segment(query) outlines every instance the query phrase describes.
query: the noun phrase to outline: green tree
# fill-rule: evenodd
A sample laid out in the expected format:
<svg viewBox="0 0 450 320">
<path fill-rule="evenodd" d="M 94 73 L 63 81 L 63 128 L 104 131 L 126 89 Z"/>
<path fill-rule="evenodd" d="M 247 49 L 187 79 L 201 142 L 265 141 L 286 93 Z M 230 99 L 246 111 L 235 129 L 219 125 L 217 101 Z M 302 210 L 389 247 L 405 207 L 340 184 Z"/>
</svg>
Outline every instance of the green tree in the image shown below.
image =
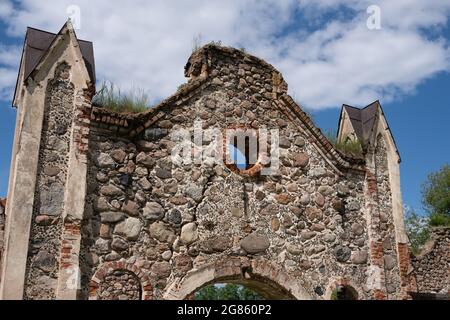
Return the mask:
<svg viewBox="0 0 450 320">
<path fill-rule="evenodd" d="M 218 288 L 214 285 L 209 285 L 204 287 L 195 293 L 195 300 L 218 300 Z"/>
<path fill-rule="evenodd" d="M 214 284 L 206 286 L 195 293 L 195 300 L 263 300 L 262 296 L 252 290 L 245 287 L 241 285 L 228 283 L 224 285 L 216 285 Z"/>
<path fill-rule="evenodd" d="M 218 291 L 219 295 L 218 296 L 218 300 L 240 300 L 239 290 L 239 286 L 235 284 L 226 284 L 225 286 L 221 287 Z"/>
<path fill-rule="evenodd" d="M 262 296 L 259 295 L 259 294 L 248 288 L 243 286 L 243 288 L 242 286 L 239 293 L 240 297 L 240 300 L 263 300 Z"/>
<path fill-rule="evenodd" d="M 417 255 L 422 245 L 423 246 L 429 238 L 429 218 L 425 216 L 421 216 L 417 214 L 414 210 L 410 209 L 406 211 L 405 218 L 405 223 L 406 231 L 410 241 L 412 252 Z"/>
<path fill-rule="evenodd" d="M 429 174 L 427 181 L 422 186 L 422 199 L 423 205 L 429 216 L 429 222 L 431 226 L 450 226 L 450 166 L 446 164 L 437 172 Z"/>
<path fill-rule="evenodd" d="M 450 166 L 446 163 L 439 171 L 429 174 L 427 180 L 422 186 L 422 203 L 427 215 L 423 216 L 418 215 L 415 211 L 410 209 L 405 212 L 405 223 L 406 231 L 410 240 L 412 252 L 416 254 L 419 252 L 421 246 L 429 239 L 430 231 L 430 227 L 441 226 L 450 226 Z"/>
</svg>

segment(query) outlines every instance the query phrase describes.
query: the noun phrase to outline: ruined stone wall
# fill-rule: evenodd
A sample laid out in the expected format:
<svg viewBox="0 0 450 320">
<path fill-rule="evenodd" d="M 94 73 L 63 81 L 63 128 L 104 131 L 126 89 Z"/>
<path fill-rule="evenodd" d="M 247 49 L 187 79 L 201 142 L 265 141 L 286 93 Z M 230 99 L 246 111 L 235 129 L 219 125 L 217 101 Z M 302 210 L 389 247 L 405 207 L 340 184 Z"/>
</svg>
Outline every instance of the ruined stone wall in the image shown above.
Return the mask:
<svg viewBox="0 0 450 320">
<path fill-rule="evenodd" d="M 2 264 L 2 258 L 4 246 L 4 241 L 5 225 L 6 219 L 5 214 L 5 210 L 4 203 L 6 203 L 6 200 L 0 199 L 0 268 Z M 1 280 L 1 273 L 0 275 L 0 282 Z"/>
<path fill-rule="evenodd" d="M 432 229 L 431 234 L 431 238 L 426 244 L 421 252 L 416 256 L 412 256 L 411 261 L 413 268 L 413 274 L 417 287 L 417 292 L 424 293 L 433 293 L 450 294 L 450 228 L 445 228 L 441 227 Z"/>
<path fill-rule="evenodd" d="M 377 183 L 379 211 L 379 218 L 378 235 L 382 244 L 382 248 L 384 263 L 385 281 L 385 285 L 388 298 L 401 299 L 400 291 L 399 265 L 397 261 L 397 245 L 395 237 L 395 229 L 393 217 L 391 187 L 390 189 L 388 162 L 386 144 L 384 137 L 380 134 L 377 139 L 377 143 L 375 153 L 375 166 Z"/>
<path fill-rule="evenodd" d="M 125 285 L 118 281 L 116 288 L 112 281 L 118 277 L 129 277 L 128 270 L 140 278 L 141 286 L 140 298 L 161 299 L 171 286 L 189 273 L 206 265 L 235 258 L 255 261 L 262 259 L 273 262 L 289 275 L 295 278 L 311 298 L 324 299 L 327 288 L 343 278 L 356 289 L 361 300 L 370 297 L 366 284 L 368 257 L 367 223 L 363 211 L 364 204 L 363 187 L 364 175 L 356 171 L 341 175 L 325 159 L 311 138 L 295 121 L 291 121 L 276 105 L 277 90 L 285 90 L 279 75 L 265 65 L 218 54 L 211 57 L 208 73 L 212 76 L 209 86 L 184 103 L 163 109 L 161 118 L 139 135 L 131 139 L 115 135 L 108 126 L 93 123 L 90 131 L 87 214 L 82 229 L 82 288 L 79 298 L 138 298 L 134 280 Z M 276 175 L 247 177 L 234 172 L 224 165 L 207 163 L 178 165 L 172 163 L 171 152 L 174 145 L 169 134 L 182 127 L 193 133 L 195 119 L 203 119 L 203 129 L 215 127 L 223 129 L 239 125 L 254 128 L 280 129 L 280 170 Z M 203 141 L 205 147 L 211 141 Z"/>
<path fill-rule="evenodd" d="M 378 141 L 371 169 L 365 168 L 363 160 L 347 157 L 336 151 L 310 120 L 287 95 L 287 85 L 278 71 L 263 61 L 237 50 L 209 45 L 192 54 L 184 71 L 191 81 L 154 109 L 137 115 L 119 115 L 90 105 L 91 87 L 86 88 L 83 76 L 75 81 L 67 63 L 57 65 L 55 75 L 48 83 L 45 104 L 40 144 L 25 280 L 24 299 L 183 299 L 191 297 L 194 291 L 207 284 L 219 281 L 231 281 L 247 285 L 269 298 L 329 299 L 333 289 L 344 286 L 359 299 L 384 298 L 398 298 L 400 289 L 390 186 L 385 141 Z M 188 154 L 210 157 L 180 164 L 173 162 L 172 152 L 181 145 L 173 140 L 173 134 L 182 130 L 191 138 L 197 130 L 217 129 L 222 134 L 237 128 L 248 130 L 267 129 L 270 156 L 279 151 L 279 168 L 267 175 L 262 174 L 264 166 L 259 163 L 244 170 L 212 160 L 214 136 L 203 136 L 203 141 L 191 140 Z M 220 141 L 220 149 L 226 153 L 229 144 L 224 135 Z M 81 282 L 78 288 L 77 277 L 79 273 Z M 67 287 L 73 279 L 75 287 Z"/>
<path fill-rule="evenodd" d="M 24 294 L 24 299 L 54 299 L 57 281 L 58 262 L 61 242 L 62 220 L 64 205 L 64 194 L 68 164 L 69 143 L 70 139 L 74 108 L 73 100 L 74 96 L 74 87 L 70 82 L 70 67 L 65 63 L 61 63 L 56 69 L 54 78 L 49 81 L 47 89 L 41 142 L 39 153 L 38 168 L 33 209 L 33 220 L 31 226 Z"/>
</svg>

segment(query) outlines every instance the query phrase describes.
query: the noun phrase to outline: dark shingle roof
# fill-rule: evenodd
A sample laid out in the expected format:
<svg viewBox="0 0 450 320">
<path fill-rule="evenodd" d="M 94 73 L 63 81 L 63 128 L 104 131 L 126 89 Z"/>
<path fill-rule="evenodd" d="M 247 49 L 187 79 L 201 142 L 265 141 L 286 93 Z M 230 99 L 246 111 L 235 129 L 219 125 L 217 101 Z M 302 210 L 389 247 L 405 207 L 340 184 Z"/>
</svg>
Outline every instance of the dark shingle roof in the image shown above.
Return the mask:
<svg viewBox="0 0 450 320">
<path fill-rule="evenodd" d="M 347 111 L 350 120 L 354 128 L 356 134 L 361 141 L 365 144 L 369 138 L 374 125 L 377 114 L 379 103 L 377 100 L 369 105 L 362 109 L 357 108 L 347 105 L 343 105 L 343 109 Z"/>
<path fill-rule="evenodd" d="M 0 199 L 0 207 L 5 208 L 6 208 L 6 199 Z"/>
<path fill-rule="evenodd" d="M 25 52 L 24 61 L 24 79 L 27 79 L 37 66 L 44 55 L 55 39 L 57 35 L 49 32 L 28 27 L 25 39 L 24 52 Z M 95 84 L 95 67 L 93 50 L 93 46 L 92 42 L 82 40 L 78 40 L 83 58 L 89 75 Z"/>
<path fill-rule="evenodd" d="M 342 108 L 347 111 L 350 120 L 357 136 L 362 143 L 363 147 L 367 146 L 372 132 L 374 128 L 375 120 L 378 115 L 378 111 L 384 118 L 384 113 L 380 103 L 377 99 L 376 101 L 361 109 L 344 104 Z M 389 124 L 387 128 L 391 136 L 394 144 L 395 150 L 398 155 L 400 161 L 400 155 L 394 138 L 390 129 Z M 339 123 L 342 122 L 340 118 Z M 342 111 L 341 116 L 342 118 Z"/>
</svg>

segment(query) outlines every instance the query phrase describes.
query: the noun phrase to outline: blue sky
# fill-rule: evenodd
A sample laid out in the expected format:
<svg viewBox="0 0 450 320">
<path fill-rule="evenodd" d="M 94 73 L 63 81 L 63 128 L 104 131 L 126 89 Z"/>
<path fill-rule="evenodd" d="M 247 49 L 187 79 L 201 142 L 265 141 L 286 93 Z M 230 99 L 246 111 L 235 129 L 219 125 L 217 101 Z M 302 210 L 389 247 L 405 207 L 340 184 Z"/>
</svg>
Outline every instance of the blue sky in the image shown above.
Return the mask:
<svg viewBox="0 0 450 320">
<path fill-rule="evenodd" d="M 384 112 L 394 137 L 402 159 L 401 166 L 401 186 L 404 204 L 414 209 L 419 213 L 423 213 L 421 201 L 421 184 L 426 180 L 429 173 L 439 170 L 444 163 L 450 163 L 450 74 L 442 73 L 418 86 L 416 94 L 411 95 L 399 100 L 388 103 L 381 102 Z M 339 115 L 338 109 L 330 109 L 313 113 L 316 124 L 322 129 L 336 128 Z"/>
<path fill-rule="evenodd" d="M 182 0 L 162 1 L 131 1 L 125 5 L 105 0 L 52 0 L 39 2 L 32 0 L 0 0 L 0 126 L 2 133 L 0 140 L 0 196 L 6 195 L 8 175 L 15 122 L 15 110 L 11 108 L 11 98 L 14 88 L 23 37 L 27 25 L 54 32 L 58 31 L 68 16 L 79 19 L 77 34 L 80 38 L 94 41 L 94 46 L 98 79 L 111 80 L 125 89 L 136 84 L 148 90 L 154 101 L 158 101 L 174 92 L 179 84 L 184 82 L 183 67 L 192 49 L 192 39 L 197 36 L 203 44 L 213 40 L 221 40 L 223 44 L 244 48 L 249 52 L 263 58 L 281 71 L 289 85 L 289 93 L 314 115 L 315 121 L 322 130 L 336 129 L 342 103 L 363 107 L 376 99 L 380 100 L 397 143 L 402 158 L 401 177 L 404 203 L 421 212 L 420 187 L 430 172 L 437 170 L 450 159 L 448 120 L 450 116 L 450 24 L 450 0 L 423 1 L 417 0 L 345 0 L 279 0 L 211 1 L 186 1 Z M 372 3 L 379 6 L 381 14 L 381 30 L 369 30 L 366 24 L 369 15 L 366 10 Z M 67 10 L 73 4 L 79 13 Z"/>
</svg>

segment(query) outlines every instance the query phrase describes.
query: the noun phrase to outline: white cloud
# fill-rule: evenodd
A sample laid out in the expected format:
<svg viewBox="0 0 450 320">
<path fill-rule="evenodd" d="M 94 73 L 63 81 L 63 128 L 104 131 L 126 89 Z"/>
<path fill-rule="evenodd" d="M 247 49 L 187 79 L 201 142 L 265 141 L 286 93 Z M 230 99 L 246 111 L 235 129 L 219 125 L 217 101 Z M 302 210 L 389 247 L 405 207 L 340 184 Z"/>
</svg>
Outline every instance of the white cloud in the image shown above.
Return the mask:
<svg viewBox="0 0 450 320">
<path fill-rule="evenodd" d="M 0 100 L 10 100 L 12 99 L 14 87 L 11 85 L 15 85 L 17 77 L 17 70 L 9 68 L 6 68 L 0 67 Z"/>
<path fill-rule="evenodd" d="M 19 64 L 21 53 L 21 48 L 17 46 L 11 45 L 7 46 L 0 43 L 0 100 L 11 100 L 12 98 L 13 92 L 17 77 L 17 67 Z"/>
<path fill-rule="evenodd" d="M 3 0 L 5 1 L 0 2 L 0 18 L 6 18 L 12 14 L 13 8 L 11 2 L 7 0 Z"/>
<path fill-rule="evenodd" d="M 18 65 L 22 51 L 21 47 L 12 45 L 5 46 L 0 43 L 0 63 L 4 65 L 12 67 L 16 67 L 16 65 Z"/>
<path fill-rule="evenodd" d="M 222 40 L 224 44 L 240 47 L 244 46 L 248 51 L 265 59 L 283 72 L 291 91 L 304 106 L 315 109 L 339 105 L 343 103 L 365 105 L 376 99 L 391 100 L 414 91 L 417 84 L 441 71 L 449 70 L 450 52 L 448 46 L 449 39 L 444 39 L 439 28 L 445 25 L 450 12 L 449 0 L 422 1 L 418 0 L 390 0 L 374 1 L 338 0 L 236 1 L 207 1 L 163 0 L 147 1 L 139 0 L 123 2 L 78 0 L 46 1 L 23 0 L 13 9 L 6 0 L 0 7 L 0 18 L 8 27 L 7 32 L 9 36 L 21 39 L 27 25 L 57 32 L 65 21 L 67 5 L 77 4 L 81 10 L 81 30 L 77 31 L 79 37 L 93 41 L 98 78 L 111 80 L 125 88 L 134 84 L 148 89 L 151 96 L 160 99 L 172 94 L 180 83 L 184 82 L 183 67 L 192 50 L 192 38 L 201 32 L 203 41 Z M 0 66 L 8 67 L 8 74 L 0 83 L 0 91 L 14 90 L 15 78 L 9 75 L 14 60 L 10 52 L 18 52 L 0 45 Z M 382 29 L 378 31 L 371 31 L 366 28 L 366 8 L 373 2 L 381 7 Z M 304 25 L 314 26 L 314 32 L 305 32 Z M 304 21 L 298 20 L 295 10 L 302 12 Z M 442 37 L 431 37 L 426 35 L 431 30 Z M 334 21 L 327 21 L 330 14 L 336 17 Z"/>
</svg>

